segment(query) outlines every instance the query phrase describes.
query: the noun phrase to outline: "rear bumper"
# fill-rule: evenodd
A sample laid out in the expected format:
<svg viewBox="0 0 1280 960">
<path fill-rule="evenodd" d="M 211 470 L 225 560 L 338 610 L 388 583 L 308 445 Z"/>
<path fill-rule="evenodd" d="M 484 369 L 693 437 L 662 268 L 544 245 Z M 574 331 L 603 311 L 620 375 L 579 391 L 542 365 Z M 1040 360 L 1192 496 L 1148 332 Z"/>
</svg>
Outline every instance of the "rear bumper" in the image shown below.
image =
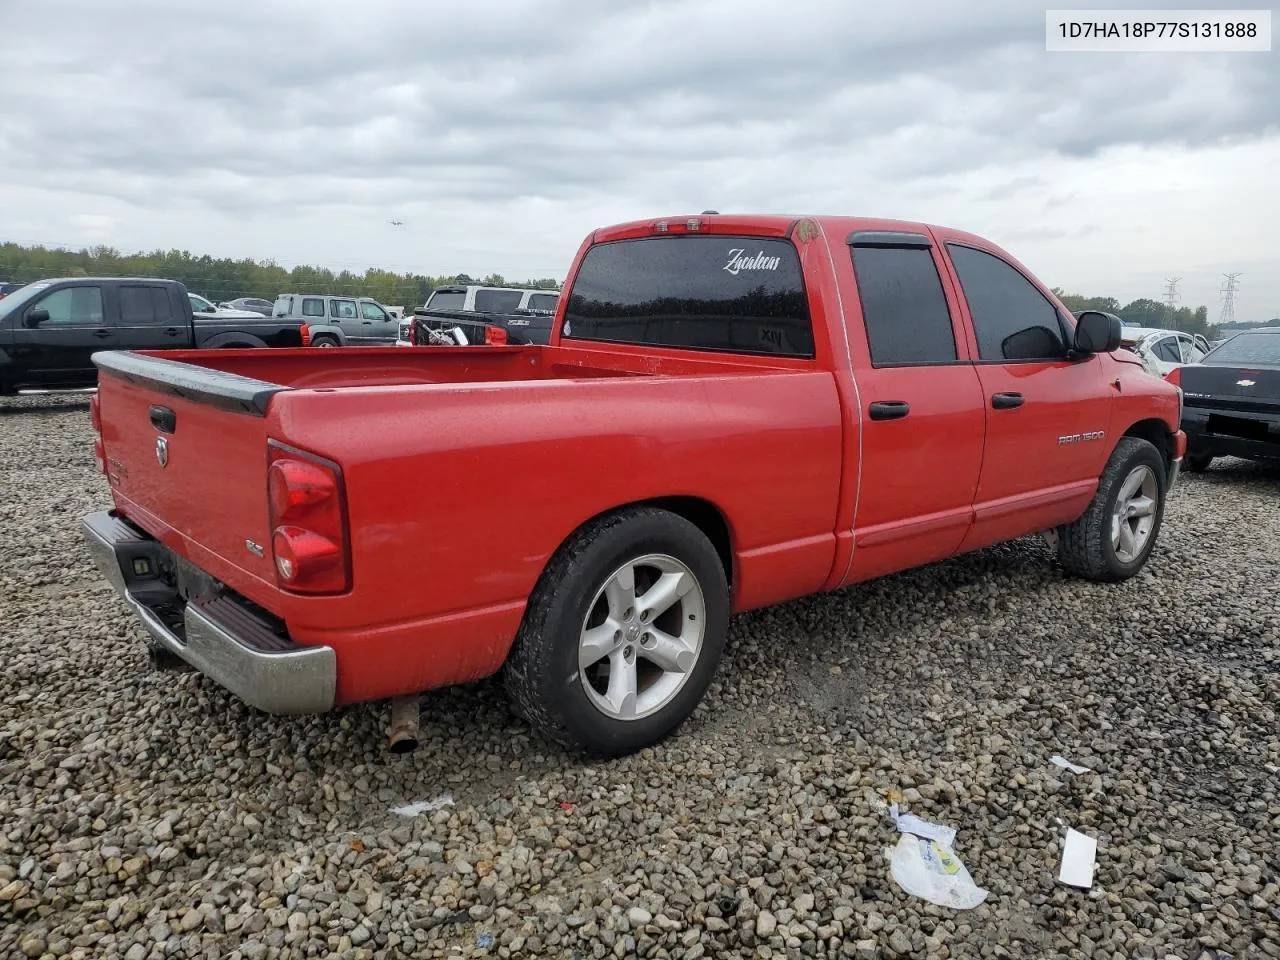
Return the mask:
<svg viewBox="0 0 1280 960">
<path fill-rule="evenodd" d="M 162 544 L 110 512 L 102 511 L 84 517 L 81 530 L 92 558 L 110 584 L 131 607 L 155 642 L 254 707 L 272 714 L 307 714 L 327 711 L 336 704 L 336 651 L 326 646 L 304 646 L 291 642 L 281 630 L 234 595 L 214 589 L 187 600 L 174 584 L 175 558 Z"/>
<path fill-rule="evenodd" d="M 1225 411 L 1197 408 L 1184 408 L 1181 427 L 1187 435 L 1188 454 L 1199 456 L 1225 456 L 1251 460 L 1280 460 L 1280 414 Z"/>
</svg>

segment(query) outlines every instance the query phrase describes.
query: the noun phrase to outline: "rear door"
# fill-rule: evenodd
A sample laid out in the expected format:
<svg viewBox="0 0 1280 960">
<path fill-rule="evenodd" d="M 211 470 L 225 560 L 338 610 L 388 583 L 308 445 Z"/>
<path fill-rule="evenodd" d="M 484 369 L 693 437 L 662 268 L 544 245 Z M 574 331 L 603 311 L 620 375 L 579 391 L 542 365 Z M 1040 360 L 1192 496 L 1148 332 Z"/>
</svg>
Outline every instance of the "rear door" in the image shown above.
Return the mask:
<svg viewBox="0 0 1280 960">
<path fill-rule="evenodd" d="M 982 388 L 963 337 L 952 292 L 944 284 L 938 254 L 927 234 L 853 233 L 837 272 L 852 272 L 856 298 L 852 307 L 847 300 L 845 321 L 853 358 L 862 432 L 858 502 L 855 515 L 853 563 L 845 582 L 862 580 L 952 556 L 970 529 L 981 467 L 985 425 Z"/>
<path fill-rule="evenodd" d="M 118 343 L 121 349 L 173 349 L 190 345 L 191 331 L 184 316 L 178 317 L 176 303 L 172 302 L 173 289 L 165 285 L 128 282 L 115 285 L 109 293 L 115 297 Z"/>
<path fill-rule="evenodd" d="M 976 370 L 982 385 L 986 419 L 986 444 L 975 504 L 975 524 L 963 547 L 970 549 L 1050 528 L 1074 518 L 1088 503 L 1115 439 L 1108 435 L 1114 388 L 1106 382 L 1101 357 L 1068 360 L 1067 348 L 1073 328 L 1045 290 L 1015 263 L 994 251 L 952 239 L 944 245 L 961 295 L 977 359 Z"/>
<path fill-rule="evenodd" d="M 362 331 L 358 308 L 355 299 L 337 298 L 330 298 L 328 302 L 331 322 L 337 324 L 341 329 L 344 335 L 351 341 L 357 343 L 367 339 Z"/>
<path fill-rule="evenodd" d="M 28 303 L 19 317 L 13 318 L 13 347 L 16 359 L 28 372 L 26 379 L 30 384 L 51 387 L 76 387 L 91 386 L 97 381 L 97 371 L 91 360 L 93 352 L 118 348 L 116 329 L 105 312 L 103 289 L 99 284 L 58 287 Z M 35 325 L 34 312 L 47 311 L 48 317 Z"/>
</svg>

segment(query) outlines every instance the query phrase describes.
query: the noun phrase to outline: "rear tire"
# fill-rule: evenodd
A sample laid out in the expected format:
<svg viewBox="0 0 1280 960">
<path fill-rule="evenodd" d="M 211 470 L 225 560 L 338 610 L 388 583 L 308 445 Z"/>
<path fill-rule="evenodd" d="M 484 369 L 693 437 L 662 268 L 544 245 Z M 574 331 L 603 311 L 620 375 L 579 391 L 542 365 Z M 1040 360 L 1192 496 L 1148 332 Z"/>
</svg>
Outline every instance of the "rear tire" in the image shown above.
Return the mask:
<svg viewBox="0 0 1280 960">
<path fill-rule="evenodd" d="M 623 756 L 660 742 L 677 729 L 697 707 L 716 670 L 727 638 L 729 591 L 721 558 L 707 536 L 689 521 L 663 510 L 634 507 L 590 521 L 557 552 L 537 584 L 503 672 L 506 689 L 516 712 L 549 738 L 567 748 L 606 757 Z"/>
<path fill-rule="evenodd" d="M 1157 539 L 1163 516 L 1167 486 L 1166 466 L 1160 452 L 1149 441 L 1127 436 L 1121 438 L 1102 472 L 1096 493 L 1083 515 L 1074 522 L 1059 528 L 1058 556 L 1067 572 L 1091 581 L 1114 583 L 1128 579 L 1140 571 L 1147 561 Z"/>
<path fill-rule="evenodd" d="M 1192 473 L 1202 473 L 1206 471 L 1215 457 L 1209 454 L 1197 454 L 1187 453 L 1183 459 L 1182 468 Z"/>
</svg>

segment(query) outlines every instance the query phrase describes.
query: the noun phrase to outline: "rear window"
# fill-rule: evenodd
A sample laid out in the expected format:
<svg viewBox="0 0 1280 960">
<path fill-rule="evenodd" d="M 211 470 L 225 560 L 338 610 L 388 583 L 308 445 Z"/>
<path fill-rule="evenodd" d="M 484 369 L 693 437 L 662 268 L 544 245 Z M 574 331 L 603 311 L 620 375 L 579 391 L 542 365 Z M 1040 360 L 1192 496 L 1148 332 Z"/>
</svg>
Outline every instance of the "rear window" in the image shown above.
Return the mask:
<svg viewBox="0 0 1280 960">
<path fill-rule="evenodd" d="M 555 312 L 559 298 L 559 294 L 537 294 L 530 296 L 528 304 L 528 309 L 536 311 L 544 311 Z"/>
<path fill-rule="evenodd" d="M 1213 364 L 1218 363 L 1226 365 L 1245 364 L 1280 364 L 1280 333 L 1241 333 L 1231 338 L 1203 358 L 1202 362 Z"/>
<path fill-rule="evenodd" d="M 798 256 L 794 247 L 787 240 L 709 235 L 685 235 L 618 241 L 596 245 L 586 253 L 569 294 L 562 336 L 566 338 L 698 350 L 810 358 L 814 357 L 814 339 Z"/>
<path fill-rule="evenodd" d="M 522 291 L 492 290 L 483 289 L 476 292 L 475 301 L 475 309 L 480 312 L 499 313 L 509 313 L 518 308 L 523 296 Z"/>
<path fill-rule="evenodd" d="M 272 308 L 273 315 L 277 317 L 287 316 L 291 310 L 292 300 L 292 296 L 281 296 L 275 302 Z"/>
<path fill-rule="evenodd" d="M 437 291 L 432 294 L 428 300 L 426 306 L 432 309 L 449 310 L 462 310 L 465 303 L 465 292 L 459 291 Z"/>
<path fill-rule="evenodd" d="M 325 317 L 325 306 L 323 298 L 304 298 L 302 302 L 302 315 L 310 317 Z"/>
</svg>

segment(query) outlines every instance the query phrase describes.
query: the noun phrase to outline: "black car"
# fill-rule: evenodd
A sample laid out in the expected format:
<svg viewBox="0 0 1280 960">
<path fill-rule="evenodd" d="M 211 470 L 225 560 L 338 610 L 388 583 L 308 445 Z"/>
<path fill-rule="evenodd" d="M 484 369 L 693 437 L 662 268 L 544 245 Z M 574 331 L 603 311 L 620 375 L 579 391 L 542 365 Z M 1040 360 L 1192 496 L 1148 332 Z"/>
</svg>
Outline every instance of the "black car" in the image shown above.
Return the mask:
<svg viewBox="0 0 1280 960">
<path fill-rule="evenodd" d="M 67 278 L 35 281 L 0 300 L 0 395 L 26 388 L 69 389 L 91 387 L 97 384 L 97 370 L 91 360 L 92 353 L 107 350 L 151 350 L 217 347 L 301 347 L 307 343 L 303 323 L 291 319 L 195 318 L 184 285 L 177 281 L 142 278 Z"/>
<path fill-rule="evenodd" d="M 1205 471 L 1215 457 L 1228 456 L 1257 461 L 1280 462 L 1280 327 L 1264 327 L 1235 334 L 1203 357 L 1198 363 L 1177 367 L 1166 377 L 1183 390 L 1182 428 L 1189 440 L 1182 467 L 1193 472 Z"/>
</svg>

